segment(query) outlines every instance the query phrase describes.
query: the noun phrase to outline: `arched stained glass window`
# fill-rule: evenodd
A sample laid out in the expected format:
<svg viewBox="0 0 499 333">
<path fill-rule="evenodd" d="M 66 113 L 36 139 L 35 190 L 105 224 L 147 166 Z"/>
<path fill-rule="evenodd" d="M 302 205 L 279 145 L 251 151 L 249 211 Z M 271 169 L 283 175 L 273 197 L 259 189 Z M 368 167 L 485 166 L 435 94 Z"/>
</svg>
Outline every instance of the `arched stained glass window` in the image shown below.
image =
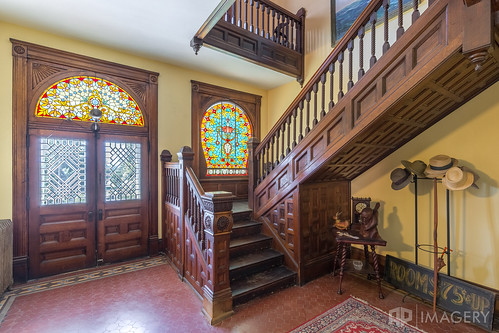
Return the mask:
<svg viewBox="0 0 499 333">
<path fill-rule="evenodd" d="M 206 111 L 203 116 L 201 123 L 201 144 L 207 167 L 206 175 L 209 176 L 247 175 L 247 170 L 248 152 L 247 143 L 252 134 L 252 127 L 246 114 L 234 103 L 223 101 L 212 105 Z"/>
<path fill-rule="evenodd" d="M 102 116 L 98 121 L 102 123 L 106 123 L 135 126 L 144 127 L 144 121 L 142 113 L 138 105 L 130 95 L 116 84 L 101 78 L 88 76 L 74 76 L 63 79 L 57 82 L 44 91 L 38 101 L 35 111 L 36 117 L 43 117 L 75 120 L 80 121 L 93 121 L 90 115 L 91 109 L 98 109 L 102 112 Z"/>
</svg>

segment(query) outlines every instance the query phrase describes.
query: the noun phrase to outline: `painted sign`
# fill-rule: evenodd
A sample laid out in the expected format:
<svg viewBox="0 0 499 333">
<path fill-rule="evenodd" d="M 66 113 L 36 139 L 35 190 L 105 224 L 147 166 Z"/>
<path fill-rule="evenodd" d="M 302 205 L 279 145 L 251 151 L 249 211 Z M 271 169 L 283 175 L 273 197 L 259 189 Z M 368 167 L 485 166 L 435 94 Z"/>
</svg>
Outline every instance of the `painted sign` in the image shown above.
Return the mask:
<svg viewBox="0 0 499 333">
<path fill-rule="evenodd" d="M 496 294 L 488 290 L 459 279 L 442 274 L 438 274 L 437 297 L 437 306 L 451 313 L 451 316 L 456 315 L 477 325 L 490 330 L 492 329 L 493 317 L 495 306 L 495 300 Z M 386 258 L 384 279 L 394 286 L 431 302 L 433 302 L 433 294 L 434 286 L 433 271 L 406 261 L 387 255 Z"/>
</svg>

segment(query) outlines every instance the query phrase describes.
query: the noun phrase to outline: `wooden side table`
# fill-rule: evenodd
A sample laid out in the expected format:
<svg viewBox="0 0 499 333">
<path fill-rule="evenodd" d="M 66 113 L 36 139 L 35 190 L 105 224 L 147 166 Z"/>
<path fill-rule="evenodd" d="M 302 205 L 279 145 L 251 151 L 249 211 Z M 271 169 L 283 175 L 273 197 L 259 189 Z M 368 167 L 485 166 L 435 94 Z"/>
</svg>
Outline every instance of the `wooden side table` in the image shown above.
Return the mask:
<svg viewBox="0 0 499 333">
<path fill-rule="evenodd" d="M 338 294 L 342 294 L 342 290 L 341 288 L 346 260 L 347 248 L 353 244 L 363 245 L 364 247 L 365 265 L 368 265 L 369 259 L 368 247 L 370 247 L 373 260 L 373 266 L 378 286 L 379 298 L 383 299 L 385 297 L 382 293 L 378 259 L 375 249 L 376 246 L 386 246 L 387 242 L 379 237 L 374 239 L 363 238 L 358 231 L 352 230 L 345 232 L 338 230 L 336 230 L 337 235 L 336 239 L 337 245 L 337 250 L 333 267 L 333 274 L 334 274 L 339 254 L 341 253 L 340 275 Z"/>
</svg>

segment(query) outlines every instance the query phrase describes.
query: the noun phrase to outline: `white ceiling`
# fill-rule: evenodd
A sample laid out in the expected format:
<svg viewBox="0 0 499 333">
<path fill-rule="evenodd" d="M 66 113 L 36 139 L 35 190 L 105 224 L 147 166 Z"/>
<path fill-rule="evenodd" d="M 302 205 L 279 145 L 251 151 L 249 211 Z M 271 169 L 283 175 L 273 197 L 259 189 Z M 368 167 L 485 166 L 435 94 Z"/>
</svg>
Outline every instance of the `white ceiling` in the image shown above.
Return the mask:
<svg viewBox="0 0 499 333">
<path fill-rule="evenodd" d="M 47 0 L 0 0 L 0 20 L 29 27 L 63 36 L 81 40 L 176 65 L 199 70 L 256 85 L 265 89 L 273 88 L 294 80 L 294 78 L 253 64 L 249 62 L 203 46 L 196 57 L 189 43 L 191 39 L 217 6 L 220 0 Z"/>
</svg>

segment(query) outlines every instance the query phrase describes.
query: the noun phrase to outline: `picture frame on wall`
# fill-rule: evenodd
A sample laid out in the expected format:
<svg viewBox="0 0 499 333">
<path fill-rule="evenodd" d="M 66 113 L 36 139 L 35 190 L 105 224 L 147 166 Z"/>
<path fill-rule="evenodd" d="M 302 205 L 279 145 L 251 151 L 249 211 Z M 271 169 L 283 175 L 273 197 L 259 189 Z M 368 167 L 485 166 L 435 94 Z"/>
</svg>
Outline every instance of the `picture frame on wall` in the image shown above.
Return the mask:
<svg viewBox="0 0 499 333">
<path fill-rule="evenodd" d="M 331 7 L 331 46 L 333 47 L 338 43 L 369 3 L 371 0 L 331 0 L 330 9 Z M 389 13 L 389 18 L 394 17 L 398 11 L 398 0 L 390 0 Z M 403 0 L 403 13 L 413 7 L 413 0 Z M 381 7 L 378 11 L 377 19 L 378 25 L 383 18 L 383 11 Z M 423 1 L 419 0 L 420 4 Z"/>
</svg>

